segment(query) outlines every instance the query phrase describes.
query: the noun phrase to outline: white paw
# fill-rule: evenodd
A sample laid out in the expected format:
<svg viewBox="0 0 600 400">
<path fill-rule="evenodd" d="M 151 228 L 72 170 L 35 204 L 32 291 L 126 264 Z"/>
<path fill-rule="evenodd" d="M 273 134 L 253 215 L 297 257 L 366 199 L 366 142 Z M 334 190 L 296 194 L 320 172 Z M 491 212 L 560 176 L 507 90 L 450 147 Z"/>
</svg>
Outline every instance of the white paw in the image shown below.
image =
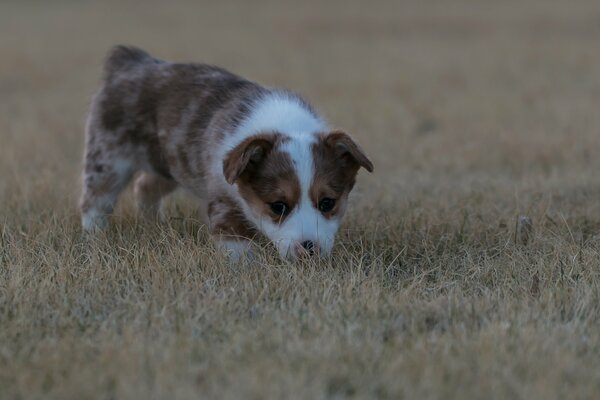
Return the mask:
<svg viewBox="0 0 600 400">
<path fill-rule="evenodd" d="M 82 226 L 83 230 L 90 233 L 100 231 L 105 229 L 108 225 L 108 216 L 100 212 L 94 208 L 88 210 L 82 214 Z"/>
<path fill-rule="evenodd" d="M 244 260 L 250 260 L 252 257 L 251 245 L 250 241 L 242 239 L 241 240 L 227 239 L 216 239 L 216 245 L 219 249 L 225 253 L 230 261 L 234 263 L 238 263 Z"/>
</svg>

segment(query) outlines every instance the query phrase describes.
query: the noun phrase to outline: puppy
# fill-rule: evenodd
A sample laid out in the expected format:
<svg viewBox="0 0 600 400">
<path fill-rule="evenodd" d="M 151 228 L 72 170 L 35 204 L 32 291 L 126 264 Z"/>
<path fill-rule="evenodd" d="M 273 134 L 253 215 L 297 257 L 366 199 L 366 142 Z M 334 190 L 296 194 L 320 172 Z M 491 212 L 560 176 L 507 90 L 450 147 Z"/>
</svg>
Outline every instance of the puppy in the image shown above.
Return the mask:
<svg viewBox="0 0 600 400">
<path fill-rule="evenodd" d="M 204 64 L 185 64 L 162 61 L 137 48 L 118 46 L 111 50 L 105 63 L 103 81 L 92 102 L 86 125 L 86 141 L 81 208 L 83 229 L 89 231 L 104 228 L 120 194 L 136 173 L 135 194 L 139 209 L 151 216 L 159 213 L 161 199 L 179 186 L 205 200 L 210 230 L 218 246 L 228 252 L 233 260 L 237 260 L 248 250 L 249 240 L 262 233 L 274 243 L 282 257 L 294 258 L 329 254 L 359 168 L 372 172 L 373 166 L 363 151 L 346 133 L 329 129 L 324 121 L 306 101 L 290 91 L 268 88 L 242 78 L 220 68 Z"/>
</svg>

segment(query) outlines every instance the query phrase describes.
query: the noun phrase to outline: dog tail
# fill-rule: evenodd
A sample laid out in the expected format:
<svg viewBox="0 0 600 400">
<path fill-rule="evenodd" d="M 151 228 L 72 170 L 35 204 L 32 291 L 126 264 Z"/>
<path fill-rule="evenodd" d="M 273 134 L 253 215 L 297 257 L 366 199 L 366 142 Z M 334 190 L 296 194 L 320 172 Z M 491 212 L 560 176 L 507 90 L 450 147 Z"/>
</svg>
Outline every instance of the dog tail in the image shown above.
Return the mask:
<svg viewBox="0 0 600 400">
<path fill-rule="evenodd" d="M 105 76 L 108 80 L 117 73 L 127 71 L 141 64 L 154 63 L 158 61 L 155 59 L 146 52 L 136 47 L 131 46 L 117 45 L 110 50 L 105 60 L 104 67 Z"/>
</svg>

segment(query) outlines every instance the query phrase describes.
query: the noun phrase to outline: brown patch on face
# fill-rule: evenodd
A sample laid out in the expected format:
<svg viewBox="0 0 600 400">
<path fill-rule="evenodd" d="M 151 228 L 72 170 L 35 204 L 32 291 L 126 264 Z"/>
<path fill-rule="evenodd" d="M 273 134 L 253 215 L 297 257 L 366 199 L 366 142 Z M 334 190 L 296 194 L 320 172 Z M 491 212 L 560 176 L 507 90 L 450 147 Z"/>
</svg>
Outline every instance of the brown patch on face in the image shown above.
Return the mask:
<svg viewBox="0 0 600 400">
<path fill-rule="evenodd" d="M 283 216 L 274 213 L 271 207 L 271 203 L 282 202 L 286 204 L 288 212 L 292 211 L 298 203 L 300 198 L 300 184 L 294 168 L 293 162 L 288 154 L 280 150 L 280 145 L 289 139 L 278 133 L 265 133 L 253 136 L 247 139 L 231 151 L 226 157 L 224 163 L 224 173 L 227 180 L 230 184 L 237 183 L 240 194 L 255 212 L 268 217 L 275 223 L 280 223 L 286 218 L 287 214 Z"/>
<path fill-rule="evenodd" d="M 241 175 L 250 171 L 260 164 L 262 161 L 272 149 L 278 139 L 278 134 L 274 133 L 265 133 L 252 136 L 246 139 L 228 153 L 225 157 L 223 164 L 223 172 L 226 179 L 229 184 L 235 183 Z"/>
<path fill-rule="evenodd" d="M 373 171 L 373 166 L 360 147 L 346 133 L 339 131 L 334 131 L 324 135 L 318 135 L 318 140 L 312 147 L 315 169 L 315 174 L 309 190 L 309 196 L 315 208 L 319 209 L 319 202 L 326 198 L 335 200 L 335 206 L 329 211 L 323 213 L 324 217 L 328 219 L 343 215 L 346 208 L 348 195 L 354 186 L 357 172 L 361 166 L 371 172 Z"/>
</svg>

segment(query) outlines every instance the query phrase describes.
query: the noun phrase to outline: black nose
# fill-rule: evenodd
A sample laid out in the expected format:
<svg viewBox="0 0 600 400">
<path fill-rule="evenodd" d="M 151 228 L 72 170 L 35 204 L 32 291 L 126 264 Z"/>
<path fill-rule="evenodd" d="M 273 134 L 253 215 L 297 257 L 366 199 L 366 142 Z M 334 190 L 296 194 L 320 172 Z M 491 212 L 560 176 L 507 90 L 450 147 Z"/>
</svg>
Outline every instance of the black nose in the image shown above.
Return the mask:
<svg viewBox="0 0 600 400">
<path fill-rule="evenodd" d="M 308 254 L 312 256 L 313 254 L 314 256 L 315 249 L 314 242 L 309 240 L 302 242 L 301 244 L 304 249 L 307 250 Z"/>
</svg>

